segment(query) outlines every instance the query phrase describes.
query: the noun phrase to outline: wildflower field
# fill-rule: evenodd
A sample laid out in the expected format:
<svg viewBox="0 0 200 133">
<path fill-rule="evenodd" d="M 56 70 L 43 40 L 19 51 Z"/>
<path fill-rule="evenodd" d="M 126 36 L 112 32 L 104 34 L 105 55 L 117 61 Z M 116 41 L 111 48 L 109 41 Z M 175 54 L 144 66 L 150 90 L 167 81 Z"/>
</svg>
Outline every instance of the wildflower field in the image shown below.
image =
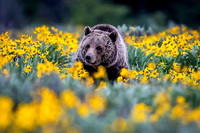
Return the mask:
<svg viewBox="0 0 200 133">
<path fill-rule="evenodd" d="M 98 85 L 94 85 L 94 79 L 84 70 L 81 62 L 74 62 L 79 40 L 82 34 L 79 30 L 72 33 L 53 27 L 42 26 L 37 28 L 28 35 L 18 32 L 14 38 L 12 31 L 0 34 L 0 132 L 44 132 L 49 133 L 57 132 L 78 133 L 119 132 L 152 133 L 185 133 L 189 132 L 194 133 L 200 132 L 200 39 L 199 32 L 182 25 L 159 32 L 155 32 L 139 27 L 119 27 L 127 43 L 129 65 L 130 69 L 122 69 L 120 75 L 114 84 L 110 84 L 105 73 L 105 68 L 100 66 L 94 76 L 99 83 Z"/>
</svg>

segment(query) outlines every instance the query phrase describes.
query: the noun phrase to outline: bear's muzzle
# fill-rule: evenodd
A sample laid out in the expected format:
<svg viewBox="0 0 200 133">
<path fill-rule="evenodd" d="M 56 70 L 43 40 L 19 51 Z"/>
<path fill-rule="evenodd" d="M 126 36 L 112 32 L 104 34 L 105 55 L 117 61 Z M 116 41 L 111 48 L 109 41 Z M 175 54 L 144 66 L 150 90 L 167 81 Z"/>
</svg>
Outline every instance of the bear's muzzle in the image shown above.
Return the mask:
<svg viewBox="0 0 200 133">
<path fill-rule="evenodd" d="M 94 64 L 96 60 L 95 52 L 93 48 L 92 48 L 88 49 L 88 50 L 86 54 L 85 59 L 87 62 L 87 63 L 92 64 Z"/>
</svg>

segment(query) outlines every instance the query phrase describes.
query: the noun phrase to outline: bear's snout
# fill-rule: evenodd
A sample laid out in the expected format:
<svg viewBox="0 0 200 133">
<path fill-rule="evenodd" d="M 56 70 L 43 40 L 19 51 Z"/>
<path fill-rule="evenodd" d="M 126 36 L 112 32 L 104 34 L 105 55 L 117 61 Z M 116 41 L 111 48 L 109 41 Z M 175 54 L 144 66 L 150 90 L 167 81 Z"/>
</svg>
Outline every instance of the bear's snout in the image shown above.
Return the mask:
<svg viewBox="0 0 200 133">
<path fill-rule="evenodd" d="M 89 62 L 90 62 L 91 58 L 91 56 L 90 55 L 86 55 L 86 61 Z"/>
<path fill-rule="evenodd" d="M 86 52 L 85 60 L 89 63 L 91 64 L 95 63 L 96 59 L 95 53 L 94 53 L 93 49 L 89 49 L 87 53 Z"/>
</svg>

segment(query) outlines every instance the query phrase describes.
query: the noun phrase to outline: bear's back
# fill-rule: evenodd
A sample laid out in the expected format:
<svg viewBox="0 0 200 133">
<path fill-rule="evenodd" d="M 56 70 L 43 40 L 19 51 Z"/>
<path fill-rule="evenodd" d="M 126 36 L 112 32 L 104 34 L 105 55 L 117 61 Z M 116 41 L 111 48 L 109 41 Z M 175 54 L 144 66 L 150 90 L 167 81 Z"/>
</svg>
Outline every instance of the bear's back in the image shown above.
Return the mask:
<svg viewBox="0 0 200 133">
<path fill-rule="evenodd" d="M 93 30 L 99 30 L 111 33 L 111 32 L 115 31 L 118 32 L 118 31 L 114 26 L 107 24 L 101 24 L 97 25 L 91 28 Z"/>
</svg>

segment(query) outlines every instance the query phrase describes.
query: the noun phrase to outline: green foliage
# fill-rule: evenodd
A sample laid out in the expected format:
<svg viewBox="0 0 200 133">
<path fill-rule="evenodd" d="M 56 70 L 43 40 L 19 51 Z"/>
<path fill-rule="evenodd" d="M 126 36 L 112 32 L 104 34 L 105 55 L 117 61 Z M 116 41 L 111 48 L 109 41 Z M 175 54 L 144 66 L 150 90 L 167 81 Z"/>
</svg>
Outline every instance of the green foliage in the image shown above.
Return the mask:
<svg viewBox="0 0 200 133">
<path fill-rule="evenodd" d="M 145 52 L 139 49 L 134 48 L 134 47 L 133 45 L 129 45 L 128 48 L 128 59 L 130 67 L 131 68 L 133 67 L 138 69 L 140 70 L 144 70 L 144 69 L 146 66 L 148 62 L 152 61 L 151 58 L 154 54 L 152 53 L 147 56 L 145 56 Z"/>
<path fill-rule="evenodd" d="M 69 6 L 69 9 L 71 13 L 71 19 L 70 21 L 76 24 L 80 24 L 92 26 L 99 23 L 107 23 L 115 25 L 126 23 L 130 22 L 130 19 L 128 19 L 128 16 L 130 12 L 130 9 L 126 6 L 120 5 L 116 5 L 109 3 L 103 3 L 103 2 L 99 0 L 93 1 L 95 0 L 83 0 L 85 1 L 79 0 L 70 0 L 68 3 L 76 6 Z"/>
</svg>

